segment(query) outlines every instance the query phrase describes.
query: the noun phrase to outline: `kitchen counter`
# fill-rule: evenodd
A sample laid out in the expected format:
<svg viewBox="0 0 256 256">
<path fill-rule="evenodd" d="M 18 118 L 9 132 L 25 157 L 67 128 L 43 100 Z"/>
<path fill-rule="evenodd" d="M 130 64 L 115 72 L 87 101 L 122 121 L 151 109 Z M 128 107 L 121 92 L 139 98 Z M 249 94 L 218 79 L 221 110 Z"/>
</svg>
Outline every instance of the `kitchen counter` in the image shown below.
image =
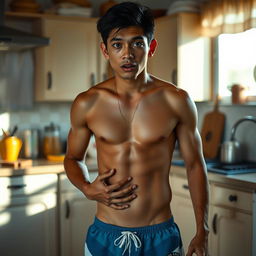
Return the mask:
<svg viewBox="0 0 256 256">
<path fill-rule="evenodd" d="M 5 177 L 26 175 L 43 174 L 50 174 L 52 173 L 59 174 L 64 172 L 64 167 L 62 162 L 56 162 L 50 161 L 43 159 L 33 160 L 33 165 L 30 167 L 15 169 L 8 167 L 0 167 L 0 177 Z M 241 174 L 231 175 L 225 175 L 214 173 L 208 172 L 208 178 L 210 182 L 215 182 L 223 184 L 228 184 L 233 186 L 237 188 L 245 189 L 249 191 L 256 191 L 256 173 Z M 171 169 L 171 173 L 185 177 L 186 175 L 185 167 L 177 165 L 172 165 Z M 97 171 L 97 164 L 95 160 L 89 159 L 85 161 L 89 171 L 94 172 L 92 171 Z"/>
<path fill-rule="evenodd" d="M 227 184 L 231 186 L 233 186 L 237 189 L 242 188 L 240 189 L 256 192 L 256 173 L 234 174 L 236 175 L 224 175 L 211 172 L 207 172 L 209 182 L 213 182 L 221 184 Z M 186 177 L 186 171 L 185 167 L 176 165 L 172 165 L 171 169 L 171 173 L 185 177 Z"/>
<path fill-rule="evenodd" d="M 0 177 L 4 177 L 17 176 L 25 175 L 44 174 L 56 174 L 63 173 L 64 171 L 64 167 L 62 162 L 59 162 L 49 161 L 45 159 L 39 159 L 37 160 L 33 160 L 33 162 L 32 166 L 21 168 L 16 169 L 9 167 L 0 167 Z M 87 162 L 86 160 L 87 166 L 89 171 L 93 171 L 97 170 L 97 164 L 95 160 L 88 160 Z"/>
</svg>

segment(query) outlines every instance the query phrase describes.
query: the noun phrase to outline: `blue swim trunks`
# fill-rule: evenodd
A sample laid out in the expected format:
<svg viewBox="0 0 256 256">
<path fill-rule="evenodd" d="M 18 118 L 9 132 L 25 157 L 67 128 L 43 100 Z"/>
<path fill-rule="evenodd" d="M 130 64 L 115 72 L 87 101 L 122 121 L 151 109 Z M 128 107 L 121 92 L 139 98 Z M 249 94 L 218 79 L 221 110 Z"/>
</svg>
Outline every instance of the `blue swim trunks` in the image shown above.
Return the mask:
<svg viewBox="0 0 256 256">
<path fill-rule="evenodd" d="M 180 233 L 178 227 L 174 222 L 173 217 L 167 221 L 159 224 L 134 228 L 124 227 L 108 224 L 95 217 L 94 223 L 89 227 L 86 239 L 85 248 L 85 256 L 182 256 L 184 255 Z"/>
</svg>

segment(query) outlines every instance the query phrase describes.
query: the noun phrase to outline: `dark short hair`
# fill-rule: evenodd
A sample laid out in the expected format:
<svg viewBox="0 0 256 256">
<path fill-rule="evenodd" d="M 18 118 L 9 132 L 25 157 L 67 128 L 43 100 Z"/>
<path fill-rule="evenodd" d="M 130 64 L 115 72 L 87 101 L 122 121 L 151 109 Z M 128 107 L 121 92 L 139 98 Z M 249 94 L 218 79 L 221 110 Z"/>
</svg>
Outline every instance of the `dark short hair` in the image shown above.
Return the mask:
<svg viewBox="0 0 256 256">
<path fill-rule="evenodd" d="M 124 2 L 111 7 L 106 13 L 106 14 L 99 19 L 97 25 L 97 29 L 100 34 L 105 45 L 107 46 L 107 40 L 111 31 L 114 29 L 118 29 L 118 30 L 132 26 L 137 26 L 143 28 L 144 34 L 147 38 L 149 44 L 153 38 L 154 32 L 154 20 L 153 15 L 151 9 L 145 6 L 132 2 Z"/>
</svg>

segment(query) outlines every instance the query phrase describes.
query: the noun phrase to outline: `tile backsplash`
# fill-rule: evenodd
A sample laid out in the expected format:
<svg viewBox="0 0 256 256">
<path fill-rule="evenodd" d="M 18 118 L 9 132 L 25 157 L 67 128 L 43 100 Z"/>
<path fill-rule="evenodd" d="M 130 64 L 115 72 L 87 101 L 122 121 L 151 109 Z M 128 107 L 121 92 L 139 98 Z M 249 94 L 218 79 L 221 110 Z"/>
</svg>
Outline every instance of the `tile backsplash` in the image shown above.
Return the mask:
<svg viewBox="0 0 256 256">
<path fill-rule="evenodd" d="M 223 105 L 219 107 L 219 111 L 223 112 L 226 117 L 225 125 L 224 140 L 230 140 L 231 132 L 232 128 L 236 121 L 246 116 L 252 115 L 256 117 L 256 106 L 240 105 Z M 245 146 L 245 155 L 247 160 L 256 161 L 256 123 L 249 121 L 245 121 L 240 124 L 237 128 L 235 138 Z M 213 111 L 213 104 L 203 103 L 197 103 L 198 115 L 198 126 L 200 131 L 202 124 L 204 115 L 208 112 Z"/>
<path fill-rule="evenodd" d="M 24 111 L 20 111 L 0 112 L 0 128 L 7 129 L 13 129 L 14 125 L 18 125 L 18 130 L 17 135 L 22 138 L 23 134 L 23 131 L 27 129 L 34 128 L 38 129 L 40 133 L 40 140 L 42 140 L 43 135 L 44 127 L 49 125 L 52 121 L 55 124 L 60 126 L 60 136 L 64 146 L 70 126 L 70 111 L 71 103 L 36 103 L 33 109 Z M 2 135 L 2 131 L 0 131 L 0 136 Z"/>
<path fill-rule="evenodd" d="M 19 128 L 20 135 L 24 129 L 32 128 L 36 128 L 43 131 L 44 127 L 51 122 L 59 125 L 61 129 L 61 137 L 63 142 L 65 142 L 70 126 L 70 111 L 71 103 L 36 103 L 33 109 L 28 111 L 24 111 L 0 112 L 0 127 L 6 128 L 6 126 L 12 127 L 17 124 Z M 224 139 L 229 140 L 230 138 L 231 130 L 234 123 L 241 118 L 248 115 L 256 116 L 256 106 L 247 106 L 225 105 L 220 107 L 220 111 L 225 113 L 226 119 Z M 236 134 L 236 139 L 245 144 L 247 149 L 247 160 L 256 161 L 256 124 L 252 122 L 244 122 L 239 125 Z M 204 115 L 213 109 L 213 105 L 208 103 L 197 103 L 198 115 L 198 128 L 201 129 Z"/>
</svg>

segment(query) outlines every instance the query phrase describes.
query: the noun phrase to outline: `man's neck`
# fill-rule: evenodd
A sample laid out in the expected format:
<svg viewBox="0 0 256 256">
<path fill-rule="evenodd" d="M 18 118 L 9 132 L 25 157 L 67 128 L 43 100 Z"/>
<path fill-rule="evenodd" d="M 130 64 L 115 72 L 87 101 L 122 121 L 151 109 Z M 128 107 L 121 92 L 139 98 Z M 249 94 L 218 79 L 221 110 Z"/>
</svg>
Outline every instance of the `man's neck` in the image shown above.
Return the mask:
<svg viewBox="0 0 256 256">
<path fill-rule="evenodd" d="M 146 90 L 150 83 L 152 79 L 150 77 L 148 73 L 144 72 L 143 72 L 137 77 L 133 79 L 124 79 L 120 77 L 116 76 L 115 79 L 115 85 L 119 95 L 121 96 L 128 97 L 133 97 L 137 95 Z"/>
</svg>

